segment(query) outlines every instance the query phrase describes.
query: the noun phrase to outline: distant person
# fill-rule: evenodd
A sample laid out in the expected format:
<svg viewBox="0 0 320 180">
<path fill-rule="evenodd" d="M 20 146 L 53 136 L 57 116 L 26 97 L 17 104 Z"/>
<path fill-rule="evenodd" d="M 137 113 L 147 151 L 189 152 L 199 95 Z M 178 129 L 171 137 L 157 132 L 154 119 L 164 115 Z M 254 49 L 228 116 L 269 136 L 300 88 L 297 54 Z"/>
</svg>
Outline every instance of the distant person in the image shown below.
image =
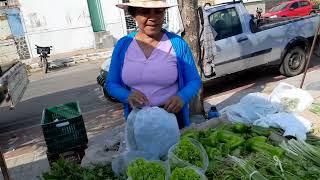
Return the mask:
<svg viewBox="0 0 320 180">
<path fill-rule="evenodd" d="M 148 106 L 156 106 L 164 108 L 167 112 L 174 113 L 177 118 L 180 129 L 181 128 L 190 124 L 189 117 L 189 103 L 193 96 L 196 96 L 201 84 L 201 80 L 194 62 L 194 58 L 190 49 L 186 42 L 179 36 L 162 29 L 166 9 L 175 6 L 167 4 L 164 0 L 132 0 L 128 3 L 117 4 L 116 6 L 125 10 L 134 18 L 137 23 L 139 28 L 137 32 L 134 32 L 120 39 L 115 46 L 107 79 L 107 82 L 105 87 L 110 95 L 118 99 L 124 105 L 125 119 L 133 108 Z"/>
</svg>

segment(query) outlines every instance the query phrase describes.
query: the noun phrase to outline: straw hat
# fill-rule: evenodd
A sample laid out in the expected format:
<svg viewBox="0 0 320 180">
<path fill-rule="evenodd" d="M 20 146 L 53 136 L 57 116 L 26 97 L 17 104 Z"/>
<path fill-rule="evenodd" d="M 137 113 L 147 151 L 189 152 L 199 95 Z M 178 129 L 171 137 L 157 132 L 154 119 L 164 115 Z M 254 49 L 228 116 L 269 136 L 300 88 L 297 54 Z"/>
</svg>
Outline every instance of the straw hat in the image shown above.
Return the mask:
<svg viewBox="0 0 320 180">
<path fill-rule="evenodd" d="M 127 9 L 129 6 L 134 7 L 151 8 L 168 8 L 173 7 L 178 5 L 170 5 L 165 1 L 167 0 L 129 0 L 129 3 L 125 3 L 117 4 L 116 6 L 122 9 L 127 10 Z"/>
</svg>

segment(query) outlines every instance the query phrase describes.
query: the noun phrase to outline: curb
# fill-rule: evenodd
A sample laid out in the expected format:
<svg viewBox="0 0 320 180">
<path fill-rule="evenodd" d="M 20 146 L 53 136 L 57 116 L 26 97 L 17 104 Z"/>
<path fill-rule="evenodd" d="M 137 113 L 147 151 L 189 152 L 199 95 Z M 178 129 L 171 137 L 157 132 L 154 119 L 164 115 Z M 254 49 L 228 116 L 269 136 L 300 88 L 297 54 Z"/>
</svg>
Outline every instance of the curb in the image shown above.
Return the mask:
<svg viewBox="0 0 320 180">
<path fill-rule="evenodd" d="M 84 63 L 92 61 L 98 61 L 98 60 L 110 58 L 112 54 L 112 51 L 107 51 L 103 52 L 98 52 L 87 54 L 80 55 L 63 58 L 51 59 L 50 58 L 48 59 L 50 64 L 49 65 L 49 69 L 55 69 L 59 68 L 75 66 L 75 65 Z M 38 62 L 31 63 L 31 60 L 27 60 L 29 61 L 25 61 L 25 63 L 27 66 L 28 71 L 31 73 L 40 71 L 43 69 L 39 66 Z"/>
</svg>

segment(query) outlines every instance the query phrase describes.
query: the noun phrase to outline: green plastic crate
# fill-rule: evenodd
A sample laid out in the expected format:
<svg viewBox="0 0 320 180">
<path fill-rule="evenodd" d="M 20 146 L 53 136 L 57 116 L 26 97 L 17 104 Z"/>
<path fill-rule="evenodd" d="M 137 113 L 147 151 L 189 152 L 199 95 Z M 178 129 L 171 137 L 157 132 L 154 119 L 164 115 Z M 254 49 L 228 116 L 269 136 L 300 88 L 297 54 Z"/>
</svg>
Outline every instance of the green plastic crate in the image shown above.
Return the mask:
<svg viewBox="0 0 320 180">
<path fill-rule="evenodd" d="M 62 153 L 67 151 L 75 147 L 85 145 L 88 143 L 88 140 L 84 123 L 80 108 L 78 102 L 72 102 L 70 103 L 62 104 L 44 109 L 43 111 L 41 123 L 43 133 L 48 150 L 46 150 L 50 153 Z"/>
</svg>

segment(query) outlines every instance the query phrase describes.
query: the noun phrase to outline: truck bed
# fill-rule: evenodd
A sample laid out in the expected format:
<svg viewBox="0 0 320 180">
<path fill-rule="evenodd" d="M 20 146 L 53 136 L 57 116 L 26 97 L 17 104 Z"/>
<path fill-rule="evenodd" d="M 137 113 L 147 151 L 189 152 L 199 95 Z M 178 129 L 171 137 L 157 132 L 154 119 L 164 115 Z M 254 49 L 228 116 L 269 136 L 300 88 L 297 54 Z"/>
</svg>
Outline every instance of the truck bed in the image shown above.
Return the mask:
<svg viewBox="0 0 320 180">
<path fill-rule="evenodd" d="M 18 62 L 16 61 L 11 61 L 13 62 L 4 63 L 0 64 L 0 77 L 12 67 Z"/>
<path fill-rule="evenodd" d="M 258 28 L 258 31 L 262 31 L 273 28 L 284 25 L 291 23 L 293 23 L 299 21 L 313 18 L 318 16 L 320 15 L 309 15 L 311 16 L 297 17 L 289 17 L 271 18 L 265 18 L 257 20 L 256 19 L 257 24 L 256 24 Z"/>
<path fill-rule="evenodd" d="M 11 66 L 9 63 L 6 67 L 7 71 L 1 75 L 0 80 L 0 104 L 3 106 L 9 106 L 14 107 L 21 99 L 26 89 L 29 82 L 28 77 L 26 66 L 20 62 L 19 62 Z M 8 70 L 7 67 L 11 67 Z"/>
</svg>

